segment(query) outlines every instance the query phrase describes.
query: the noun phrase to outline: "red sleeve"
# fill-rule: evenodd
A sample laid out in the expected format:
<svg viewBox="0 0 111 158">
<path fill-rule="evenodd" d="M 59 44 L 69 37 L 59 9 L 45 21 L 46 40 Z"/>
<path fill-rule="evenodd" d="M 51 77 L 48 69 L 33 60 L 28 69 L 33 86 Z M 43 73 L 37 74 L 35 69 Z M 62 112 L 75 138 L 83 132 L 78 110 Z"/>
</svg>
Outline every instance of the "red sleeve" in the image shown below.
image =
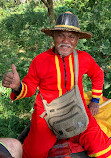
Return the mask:
<svg viewBox="0 0 111 158">
<path fill-rule="evenodd" d="M 104 79 L 104 74 L 102 70 L 92 57 L 89 55 L 90 57 L 90 62 L 89 67 L 87 73 L 87 74 L 90 78 L 92 82 L 92 97 L 95 98 L 100 98 L 102 94 Z"/>
<path fill-rule="evenodd" d="M 40 80 L 38 76 L 36 68 L 38 64 L 36 58 L 32 61 L 32 62 L 30 66 L 27 74 L 23 79 L 21 83 L 22 83 L 22 89 L 19 95 L 17 97 L 16 94 L 12 92 L 10 96 L 10 97 L 12 100 L 16 100 L 21 99 L 26 97 L 30 97 L 35 94 L 37 87 L 39 84 Z"/>
</svg>

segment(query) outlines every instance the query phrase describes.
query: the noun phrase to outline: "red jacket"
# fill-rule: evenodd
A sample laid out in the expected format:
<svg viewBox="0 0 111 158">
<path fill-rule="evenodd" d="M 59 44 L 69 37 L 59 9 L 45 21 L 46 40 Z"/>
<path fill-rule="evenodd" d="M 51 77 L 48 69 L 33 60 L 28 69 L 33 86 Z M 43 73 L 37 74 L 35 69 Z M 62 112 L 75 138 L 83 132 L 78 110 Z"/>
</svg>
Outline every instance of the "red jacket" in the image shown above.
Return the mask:
<svg viewBox="0 0 111 158">
<path fill-rule="evenodd" d="M 35 57 L 30 66 L 27 74 L 22 81 L 22 89 L 21 93 L 17 96 L 16 97 L 15 93 L 11 93 L 11 99 L 14 100 L 20 99 L 26 97 L 31 97 L 36 91 L 38 86 L 40 92 L 37 95 L 34 108 L 36 108 L 42 111 L 44 111 L 42 101 L 40 95 L 41 92 L 41 94 L 45 100 L 49 103 L 49 102 L 70 90 L 74 85 L 74 57 L 72 52 L 70 55 L 63 58 L 62 59 L 60 55 L 56 55 L 53 51 L 53 49 L 46 50 L 48 51 L 42 53 Z M 102 93 L 104 77 L 103 72 L 92 57 L 86 52 L 84 51 L 77 50 L 78 56 L 79 65 L 79 69 L 78 84 L 83 101 L 84 101 L 83 92 L 83 88 L 82 79 L 84 74 L 87 74 L 90 78 L 92 82 L 92 97 L 96 98 L 100 97 Z"/>
</svg>

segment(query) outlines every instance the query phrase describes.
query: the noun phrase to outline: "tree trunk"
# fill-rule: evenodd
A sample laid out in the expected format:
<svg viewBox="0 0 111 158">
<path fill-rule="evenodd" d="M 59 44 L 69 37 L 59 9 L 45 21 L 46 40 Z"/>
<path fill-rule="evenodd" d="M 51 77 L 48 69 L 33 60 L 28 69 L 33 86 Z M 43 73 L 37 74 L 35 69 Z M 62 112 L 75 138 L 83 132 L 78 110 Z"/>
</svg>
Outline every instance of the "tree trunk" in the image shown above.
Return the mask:
<svg viewBox="0 0 111 158">
<path fill-rule="evenodd" d="M 56 23 L 55 22 L 54 12 L 53 5 L 53 0 L 47 0 L 48 4 L 49 4 L 48 7 L 48 14 L 51 19 L 52 24 Z"/>
<path fill-rule="evenodd" d="M 17 5 L 21 4 L 21 1 L 19 0 L 14 0 L 15 5 Z"/>
<path fill-rule="evenodd" d="M 27 2 L 28 6 L 30 2 L 28 1 L 30 0 L 27 0 Z"/>
<path fill-rule="evenodd" d="M 54 24 L 55 22 L 54 12 L 53 7 L 53 0 L 46 0 L 48 1 L 44 0 L 41 0 L 47 8 L 48 10 L 48 15 L 50 19 L 51 17 L 51 23 Z"/>
<path fill-rule="evenodd" d="M 29 5 L 32 0 L 27 0 L 27 4 Z M 37 1 L 35 0 L 32 1 L 36 4 Z"/>
<path fill-rule="evenodd" d="M 16 0 L 17 4 L 17 5 L 21 4 L 20 0 Z"/>
<path fill-rule="evenodd" d="M 34 0 L 35 5 L 36 3 L 38 1 Z"/>
</svg>

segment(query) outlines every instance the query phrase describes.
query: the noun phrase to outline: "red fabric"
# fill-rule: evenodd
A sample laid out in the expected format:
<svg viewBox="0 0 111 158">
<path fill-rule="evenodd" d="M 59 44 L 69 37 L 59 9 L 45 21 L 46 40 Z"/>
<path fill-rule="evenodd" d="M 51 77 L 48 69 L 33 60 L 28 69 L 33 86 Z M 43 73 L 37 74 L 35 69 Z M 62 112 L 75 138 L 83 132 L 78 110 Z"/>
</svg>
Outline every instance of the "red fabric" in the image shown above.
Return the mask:
<svg viewBox="0 0 111 158">
<path fill-rule="evenodd" d="M 65 63 L 63 63 L 63 59 L 58 55 L 57 55 L 53 52 L 53 48 L 37 56 L 32 62 L 29 69 L 28 74 L 23 78 L 22 83 L 24 88 L 21 93 L 19 98 L 27 97 L 31 97 L 36 91 L 37 87 L 39 87 L 39 91 L 40 91 L 37 96 L 35 102 L 34 108 L 34 112 L 32 116 L 31 125 L 30 131 L 27 138 L 25 139 L 23 147 L 24 151 L 23 154 L 23 158 L 43 158 L 47 157 L 49 149 L 53 147 L 53 146 L 56 142 L 56 137 L 51 131 L 48 127 L 44 119 L 40 118 L 40 114 L 44 111 L 44 109 L 40 95 L 40 93 L 41 93 L 43 97 L 48 103 L 59 96 L 61 91 L 63 95 L 64 94 L 71 89 L 72 82 L 72 78 L 71 75 L 73 74 L 74 77 L 74 57 L 72 52 L 71 55 L 70 55 L 64 58 Z M 90 112 L 86 104 L 84 99 L 83 92 L 82 78 L 84 74 L 88 74 L 92 81 L 92 88 L 94 91 L 94 96 L 96 91 L 96 95 L 100 96 L 102 92 L 104 76 L 102 71 L 91 56 L 87 53 L 82 51 L 77 51 L 78 55 L 79 65 L 79 71 L 78 84 L 80 91 L 87 113 L 89 117 L 89 124 L 87 130 L 85 131 L 81 134 L 77 136 L 70 139 L 69 138 L 69 143 L 70 149 L 72 153 L 74 152 L 74 148 L 73 146 L 75 142 L 80 144 L 86 150 L 89 155 L 94 154 L 109 147 L 110 141 L 107 136 L 103 133 L 97 124 L 95 119 L 92 117 Z M 14 101 L 15 97 L 13 99 L 13 94 L 11 94 L 11 97 Z M 58 79 L 58 71 L 60 76 Z M 71 67 L 71 63 L 72 65 L 72 70 Z"/>
<path fill-rule="evenodd" d="M 94 154 L 93 158 L 94 157 L 97 157 L 98 158 L 98 153 L 101 152 L 101 155 L 100 153 L 101 157 L 102 158 L 108 157 L 103 155 L 107 155 L 107 152 L 110 151 L 111 151 L 110 144 L 111 146 L 111 139 L 107 137 L 107 136 L 101 129 L 97 123 L 95 119 L 91 114 L 89 117 L 89 119 L 90 122 L 87 129 L 82 133 L 81 133 L 79 138 L 79 142 L 81 146 L 84 146 L 84 150 L 88 152 L 87 153 L 89 156 Z M 107 156 L 111 156 L 110 154 Z M 103 151 L 104 154 L 102 154 Z M 105 150 L 106 148 L 106 152 Z"/>
<path fill-rule="evenodd" d="M 94 118 L 91 115 L 89 116 L 90 122 L 87 129 L 81 134 L 69 139 L 65 140 L 60 140 L 57 142 L 63 146 L 61 149 L 62 150 L 57 150 L 56 148 L 51 151 L 51 154 L 49 151 L 49 156 L 52 154 L 57 156 L 59 154 L 70 156 L 71 153 L 75 153 L 78 152 L 83 151 L 82 145 L 83 146 L 85 151 L 87 151 L 88 155 L 94 154 L 106 149 L 110 146 L 111 142 L 111 141 L 104 133 L 97 124 Z M 24 151 L 23 156 L 23 158 L 29 158 L 33 157 L 34 158 L 38 157 L 39 158 L 43 158 L 48 157 L 48 151 L 53 147 L 57 140 L 56 141 L 56 136 L 50 131 L 46 124 L 45 120 L 40 118 L 39 113 L 37 110 L 35 110 L 32 116 L 32 123 L 30 131 L 28 136 L 25 140 L 23 146 Z M 77 143 L 79 143 L 81 147 L 81 148 L 77 149 L 79 148 L 74 145 Z M 105 153 L 106 155 L 111 152 Z M 69 146 L 66 146 L 67 142 Z M 104 158 L 104 154 L 103 156 L 100 158 Z"/>
<path fill-rule="evenodd" d="M 59 93 L 57 85 L 57 73 L 55 61 L 55 54 L 53 51 L 53 49 L 51 49 L 47 51 L 38 55 L 32 62 L 29 69 L 28 73 L 21 82 L 26 83 L 27 87 L 27 95 L 26 93 L 25 97 L 30 97 L 34 94 L 35 94 L 37 87 L 39 87 L 39 89 L 44 99 L 46 99 L 48 103 L 59 96 Z M 82 51 L 77 51 L 78 55 L 79 63 L 79 78 L 78 83 L 82 97 L 83 97 L 83 93 L 82 78 L 84 74 L 88 74 L 92 81 L 92 89 L 98 90 L 102 90 L 103 86 L 103 72 L 95 62 L 93 58 L 87 53 Z M 64 67 L 63 59 L 58 55 L 57 55 L 59 62 L 60 71 L 61 75 L 61 82 L 62 94 L 66 93 L 67 89 L 69 91 L 71 88 L 71 76 L 69 64 L 69 58 L 71 55 L 73 66 L 73 72 L 74 70 L 74 60 L 73 53 L 70 55 L 65 57 L 65 70 Z M 37 97 L 35 103 L 35 108 L 37 108 L 37 104 L 39 103 L 39 107 L 42 108 L 43 108 L 43 104 L 42 106 L 40 95 L 37 95 Z M 66 88 L 65 85 L 65 71 L 66 71 L 67 80 L 66 83 Z M 13 96 L 11 97 L 12 101 L 14 99 Z M 102 93 L 98 93 L 98 96 L 102 95 L 100 94 Z M 24 92 L 23 95 L 24 97 Z"/>
<path fill-rule="evenodd" d="M 72 152 L 70 148 L 71 144 L 71 141 L 69 140 L 58 140 L 58 141 L 54 146 L 52 149 L 50 149 L 48 156 L 49 157 L 53 158 L 54 157 L 58 156 L 61 157 L 59 156 L 67 157 L 71 157 L 71 154 Z M 79 143 L 72 143 L 73 151 L 73 153 L 83 152 L 84 150 L 80 145 Z"/>
<path fill-rule="evenodd" d="M 103 101 L 108 101 L 109 99 L 103 96 L 102 97 Z"/>
</svg>

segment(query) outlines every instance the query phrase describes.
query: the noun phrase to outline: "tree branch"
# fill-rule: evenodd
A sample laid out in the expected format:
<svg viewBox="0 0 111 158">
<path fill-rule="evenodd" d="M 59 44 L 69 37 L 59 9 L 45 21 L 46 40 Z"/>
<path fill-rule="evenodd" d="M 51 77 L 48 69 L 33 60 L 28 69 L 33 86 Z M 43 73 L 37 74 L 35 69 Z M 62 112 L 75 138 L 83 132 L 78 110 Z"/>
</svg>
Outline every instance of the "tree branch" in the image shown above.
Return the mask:
<svg viewBox="0 0 111 158">
<path fill-rule="evenodd" d="M 48 3 L 44 0 L 41 0 L 45 5 L 48 9 L 49 7 Z"/>
</svg>

